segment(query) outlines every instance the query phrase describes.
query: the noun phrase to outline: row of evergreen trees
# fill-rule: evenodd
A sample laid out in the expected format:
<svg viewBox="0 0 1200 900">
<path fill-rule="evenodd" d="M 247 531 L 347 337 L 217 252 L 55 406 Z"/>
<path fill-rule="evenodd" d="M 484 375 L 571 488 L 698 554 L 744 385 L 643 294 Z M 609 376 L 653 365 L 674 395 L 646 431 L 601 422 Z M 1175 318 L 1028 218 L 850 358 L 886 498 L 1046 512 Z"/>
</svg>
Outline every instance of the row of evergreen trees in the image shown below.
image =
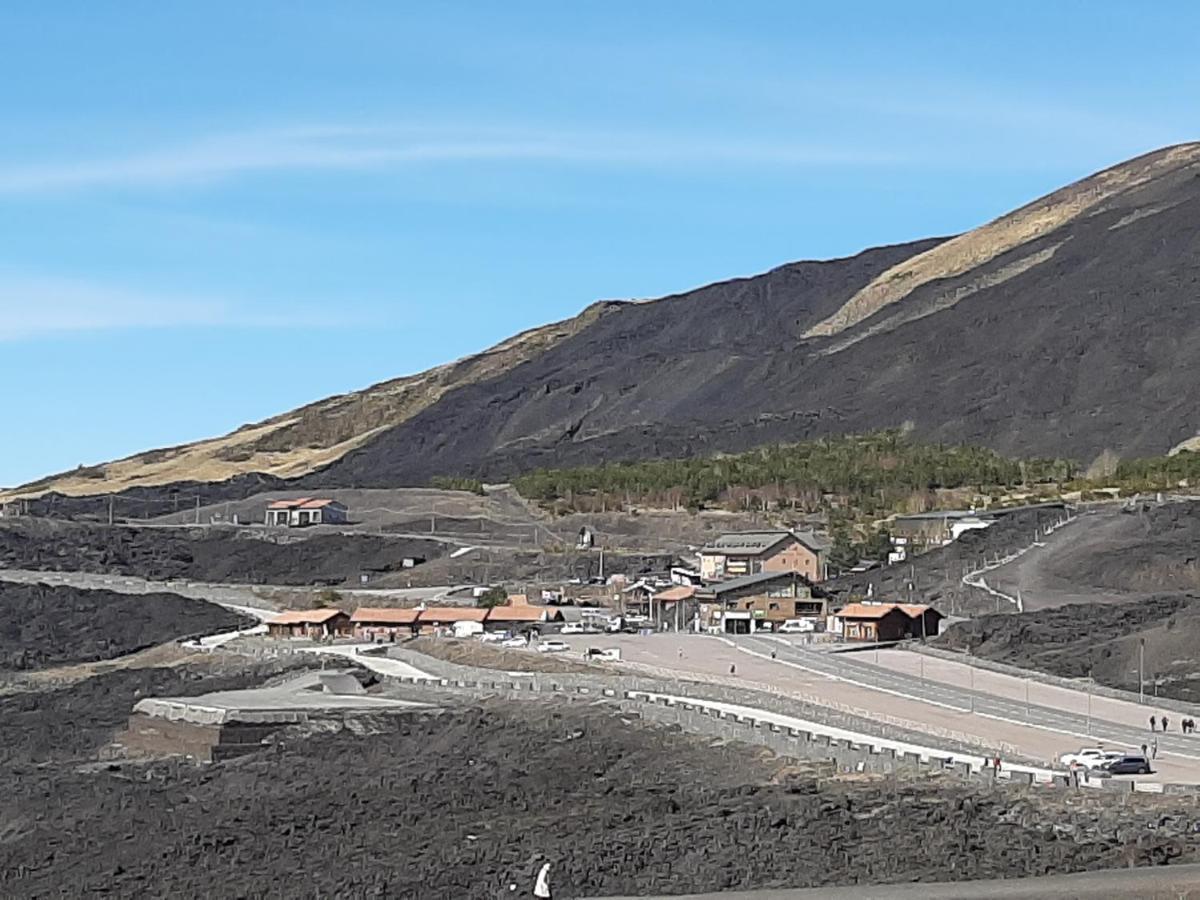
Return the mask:
<svg viewBox="0 0 1200 900">
<path fill-rule="evenodd" d="M 827 438 L 794 444 L 769 446 L 747 452 L 697 459 L 669 459 L 533 471 L 514 480 L 517 490 L 526 498 L 573 508 L 584 505 L 578 501 L 589 497 L 588 508 L 594 508 L 596 498 L 610 498 L 612 508 L 631 502 L 696 508 L 736 498 L 749 491 L 765 501 L 809 509 L 819 508 L 828 494 L 840 497 L 866 511 L 887 508 L 914 493 L 947 488 L 1010 488 L 1018 485 L 1061 484 L 1077 476 L 1077 465 L 1066 459 L 1013 460 L 982 448 L 918 443 L 894 430 L 861 435 Z"/>
</svg>

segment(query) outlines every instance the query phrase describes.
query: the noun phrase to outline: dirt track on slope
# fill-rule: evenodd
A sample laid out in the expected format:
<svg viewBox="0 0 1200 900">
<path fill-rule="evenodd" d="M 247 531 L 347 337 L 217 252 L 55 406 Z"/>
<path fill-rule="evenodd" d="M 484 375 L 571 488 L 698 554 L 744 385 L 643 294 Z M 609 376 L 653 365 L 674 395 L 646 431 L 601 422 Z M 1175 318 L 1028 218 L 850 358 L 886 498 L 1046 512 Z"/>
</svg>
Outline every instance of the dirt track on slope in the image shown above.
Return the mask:
<svg viewBox="0 0 1200 900">
<path fill-rule="evenodd" d="M 294 585 L 358 583 L 359 574 L 401 571 L 405 557 L 434 558 L 442 553 L 444 545 L 431 541 L 364 535 L 318 534 L 306 539 L 279 542 L 230 528 L 181 529 L 110 526 L 27 518 L 0 525 L 0 568 L 130 575 L 155 580 L 184 579 L 211 582 Z"/>
<path fill-rule="evenodd" d="M 931 603 L 946 614 L 965 616 L 1006 611 L 996 598 L 962 583 L 963 576 L 993 560 L 1029 546 L 1044 527 L 1060 522 L 1066 515 L 1064 510 L 1049 508 L 1018 512 L 1004 517 L 987 529 L 968 531 L 951 544 L 914 557 L 909 561 L 857 574 L 849 574 L 835 578 L 823 585 L 841 600 L 865 597 L 870 586 L 875 598 L 907 600 L 910 595 L 908 584 L 914 585 L 911 594 L 914 601 Z"/>
</svg>

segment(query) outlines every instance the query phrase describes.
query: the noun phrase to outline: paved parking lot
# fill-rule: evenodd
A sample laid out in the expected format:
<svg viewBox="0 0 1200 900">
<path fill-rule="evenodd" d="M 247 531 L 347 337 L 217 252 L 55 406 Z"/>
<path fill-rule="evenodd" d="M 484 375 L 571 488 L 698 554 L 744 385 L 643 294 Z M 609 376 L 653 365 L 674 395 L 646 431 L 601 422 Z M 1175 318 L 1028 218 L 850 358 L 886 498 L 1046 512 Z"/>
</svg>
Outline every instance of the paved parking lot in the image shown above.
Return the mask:
<svg viewBox="0 0 1200 900">
<path fill-rule="evenodd" d="M 572 652 L 582 653 L 586 647 L 620 647 L 623 661 L 701 680 L 735 680 L 748 686 L 781 691 L 809 701 L 837 707 L 939 736 L 950 736 L 1050 763 L 1063 753 L 1097 743 L 1119 750 L 1135 750 L 1157 737 L 1160 752 L 1154 775 L 1138 780 L 1200 783 L 1200 735 L 1150 734 L 1145 721 L 1153 709 L 1043 684 L 975 669 L 969 665 L 929 659 L 900 650 L 831 655 L 782 638 L 749 636 L 725 639 L 693 634 L 567 636 Z M 1024 704 L 1027 686 L 1030 705 Z"/>
</svg>

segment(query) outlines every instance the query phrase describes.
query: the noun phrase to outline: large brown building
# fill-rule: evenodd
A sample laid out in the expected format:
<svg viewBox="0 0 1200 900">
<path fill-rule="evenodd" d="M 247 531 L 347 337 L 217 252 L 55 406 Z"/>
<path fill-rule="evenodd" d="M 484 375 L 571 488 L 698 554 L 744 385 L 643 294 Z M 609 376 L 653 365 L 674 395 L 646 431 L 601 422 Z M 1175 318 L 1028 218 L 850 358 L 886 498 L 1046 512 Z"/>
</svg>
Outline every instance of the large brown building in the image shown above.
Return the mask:
<svg viewBox="0 0 1200 900">
<path fill-rule="evenodd" d="M 730 533 L 722 535 L 700 551 L 700 576 L 705 581 L 715 581 L 766 572 L 798 572 L 814 583 L 825 580 L 827 576 L 827 555 L 830 544 L 825 540 L 813 534 L 781 530 L 777 531 Z"/>
<path fill-rule="evenodd" d="M 827 613 L 827 601 L 819 597 L 814 597 L 811 582 L 799 572 L 759 572 L 711 585 L 697 592 L 696 597 L 700 603 L 700 625 L 706 630 L 717 630 L 733 634 L 748 634 L 761 630 L 776 629 L 786 620 L 801 618 L 823 619 Z"/>
</svg>

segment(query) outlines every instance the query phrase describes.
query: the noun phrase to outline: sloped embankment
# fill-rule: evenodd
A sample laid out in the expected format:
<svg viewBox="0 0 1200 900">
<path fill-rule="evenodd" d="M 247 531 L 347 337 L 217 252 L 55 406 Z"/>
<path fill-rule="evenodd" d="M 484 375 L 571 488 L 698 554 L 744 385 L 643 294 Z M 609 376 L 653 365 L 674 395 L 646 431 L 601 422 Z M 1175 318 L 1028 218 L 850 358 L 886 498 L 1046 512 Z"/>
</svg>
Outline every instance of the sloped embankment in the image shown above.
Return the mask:
<svg viewBox="0 0 1200 900">
<path fill-rule="evenodd" d="M 186 579 L 213 582 L 292 585 L 357 583 L 359 574 L 399 571 L 407 557 L 435 558 L 443 553 L 443 545 L 434 541 L 366 535 L 325 534 L 279 543 L 229 528 L 202 529 L 146 528 L 97 525 L 28 518 L 0 526 L 0 568 L 121 574 L 156 580 Z"/>
<path fill-rule="evenodd" d="M 244 617 L 213 604 L 168 593 L 130 594 L 39 584 L 16 584 L 0 582 L 0 606 L 5 611 L 0 627 L 0 671 L 29 671 L 64 665 L 111 659 L 182 637 L 232 630 L 246 623 Z"/>
<path fill-rule="evenodd" d="M 1156 678 L 1160 695 L 1200 703 L 1200 663 L 1195 652 L 1200 643 L 1200 597 L 1193 595 L 1164 595 L 1129 602 L 1096 604 L 1072 604 L 1016 615 L 988 615 L 954 625 L 935 642 L 946 649 L 970 652 L 973 656 L 1069 678 L 1093 677 L 1099 682 L 1115 688 L 1137 692 L 1141 642 L 1145 640 L 1144 671 L 1147 693 L 1153 693 Z"/>
</svg>

